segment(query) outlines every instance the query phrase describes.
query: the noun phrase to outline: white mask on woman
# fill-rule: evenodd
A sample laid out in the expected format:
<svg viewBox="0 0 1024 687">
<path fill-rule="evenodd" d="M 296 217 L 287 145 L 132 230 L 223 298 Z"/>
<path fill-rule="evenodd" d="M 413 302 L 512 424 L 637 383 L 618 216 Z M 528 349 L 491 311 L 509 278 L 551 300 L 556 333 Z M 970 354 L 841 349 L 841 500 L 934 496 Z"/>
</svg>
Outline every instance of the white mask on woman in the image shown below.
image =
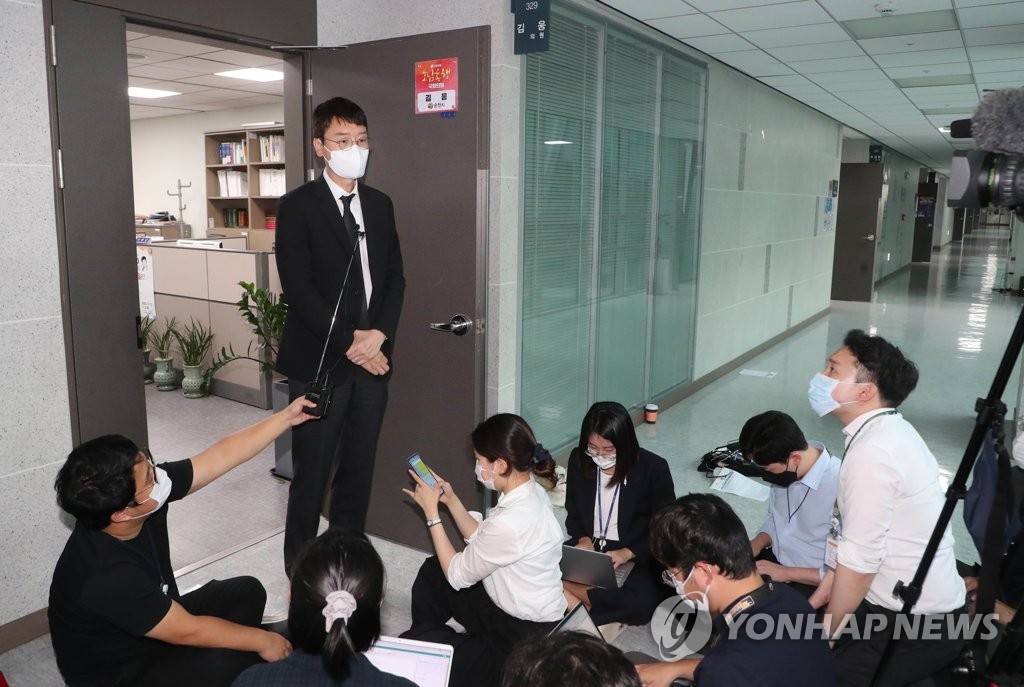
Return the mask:
<svg viewBox="0 0 1024 687">
<path fill-rule="evenodd" d="M 490 469 L 491 477 L 485 480 L 482 473 L 483 468 L 480 462 L 476 462 L 474 466 L 474 470 L 477 480 L 485 487 L 492 490 L 496 490 L 494 482 L 494 470 L 493 465 Z"/>
</svg>

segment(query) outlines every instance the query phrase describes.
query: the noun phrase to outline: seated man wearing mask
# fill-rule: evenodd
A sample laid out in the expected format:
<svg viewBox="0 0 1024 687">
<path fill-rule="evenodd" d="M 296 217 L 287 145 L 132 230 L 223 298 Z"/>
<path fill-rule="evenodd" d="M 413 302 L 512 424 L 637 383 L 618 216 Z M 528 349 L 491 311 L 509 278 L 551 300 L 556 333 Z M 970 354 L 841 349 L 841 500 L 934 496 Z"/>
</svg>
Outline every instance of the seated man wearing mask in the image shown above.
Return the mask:
<svg viewBox="0 0 1024 687">
<path fill-rule="evenodd" d="M 281 635 L 260 629 L 267 594 L 258 580 L 249 576 L 211 582 L 182 596 L 178 591 L 170 559 L 167 522 L 169 503 L 188 496 L 259 453 L 284 431 L 311 418 L 302 411 L 312 403 L 301 397 L 284 410 L 221 440 L 193 458 L 155 465 L 149 453 L 121 435 L 107 435 L 84 442 L 70 453 L 54 482 L 59 506 L 78 519 L 54 570 L 49 597 L 48 617 L 55 657 L 65 681 L 73 687 L 195 685 L 227 687 L 241 671 L 257 662 L 284 659 L 291 651 L 291 644 Z"/>
<path fill-rule="evenodd" d="M 677 623 L 675 627 L 658 626 L 652 621 L 652 633 L 679 641 L 679 623 L 688 631 L 684 646 L 673 650 L 681 654 L 703 651 L 703 657 L 636 666 L 644 687 L 666 687 L 678 678 L 693 680 L 701 687 L 734 687 L 738 685 L 828 687 L 835 685 L 832 660 L 823 630 L 807 601 L 786 585 L 764 581 L 757 573 L 744 526 L 730 506 L 719 497 L 709 494 L 689 494 L 662 508 L 652 518 L 650 544 L 653 555 L 667 568 L 664 576 L 684 602 L 696 608 L 696 620 L 679 620 L 671 617 L 661 623 Z M 708 647 L 690 646 L 706 639 L 709 613 L 714 634 Z"/>
<path fill-rule="evenodd" d="M 771 410 L 752 417 L 744 424 L 739 437 L 740 449 L 744 457 L 764 468 L 763 480 L 773 485 L 767 516 L 751 545 L 759 573 L 770 576 L 774 581 L 790 583 L 796 590 L 809 597 L 821 582 L 825 549 L 839 476 L 841 461 L 829 453 L 822 443 L 808 442 L 794 420 L 784 412 Z"/>
</svg>

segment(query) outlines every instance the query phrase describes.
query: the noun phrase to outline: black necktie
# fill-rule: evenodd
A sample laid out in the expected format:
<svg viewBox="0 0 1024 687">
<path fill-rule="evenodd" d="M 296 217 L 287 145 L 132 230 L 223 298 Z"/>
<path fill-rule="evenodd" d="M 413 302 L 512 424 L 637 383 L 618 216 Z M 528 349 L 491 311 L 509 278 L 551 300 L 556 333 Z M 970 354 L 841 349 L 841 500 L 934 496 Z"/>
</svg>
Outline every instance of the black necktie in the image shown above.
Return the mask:
<svg viewBox="0 0 1024 687">
<path fill-rule="evenodd" d="M 355 194 L 350 194 L 339 197 L 343 204 L 342 220 L 347 233 L 351 241 L 355 255 L 353 267 L 349 275 L 349 282 L 355 289 L 360 309 L 357 327 L 361 329 L 369 329 L 368 314 L 363 279 L 361 258 L 358 237 L 359 226 L 356 221 L 350 206 Z"/>
</svg>

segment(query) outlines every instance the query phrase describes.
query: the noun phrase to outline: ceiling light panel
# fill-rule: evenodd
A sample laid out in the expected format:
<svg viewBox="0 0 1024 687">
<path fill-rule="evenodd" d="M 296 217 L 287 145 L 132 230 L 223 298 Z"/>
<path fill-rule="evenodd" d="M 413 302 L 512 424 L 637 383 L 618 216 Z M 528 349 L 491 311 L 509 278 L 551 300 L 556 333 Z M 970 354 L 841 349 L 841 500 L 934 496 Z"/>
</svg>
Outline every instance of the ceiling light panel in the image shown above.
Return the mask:
<svg viewBox="0 0 1024 687">
<path fill-rule="evenodd" d="M 874 55 L 874 60 L 883 68 L 941 64 L 967 61 L 967 51 L 962 47 L 957 48 L 936 50 L 925 50 L 913 52 Z"/>
<path fill-rule="evenodd" d="M 1007 3 L 988 5 L 978 7 L 961 9 L 959 12 L 960 26 L 964 29 L 983 27 L 1005 26 L 1011 24 L 1024 24 L 1024 2 L 1019 1 Z"/>
<path fill-rule="evenodd" d="M 833 22 L 819 24 L 755 31 L 746 31 L 740 34 L 750 42 L 762 48 L 783 47 L 812 44 L 849 41 L 849 37 L 838 25 Z"/>
<path fill-rule="evenodd" d="M 882 38 L 867 39 L 858 41 L 861 46 L 869 55 L 907 52 L 953 48 L 963 48 L 963 41 L 959 31 L 940 31 L 942 32 L 924 33 Z"/>
<path fill-rule="evenodd" d="M 257 68 L 245 68 L 239 69 L 216 72 L 216 76 L 259 82 L 271 82 L 283 80 L 283 72 L 276 70 L 272 70 Z"/>
<path fill-rule="evenodd" d="M 801 0 L 803 1 L 760 7 L 753 7 L 709 13 L 712 17 L 735 32 L 740 32 L 776 28 L 790 27 L 832 22 L 832 18 L 813 0 Z"/>
<path fill-rule="evenodd" d="M 969 74 L 936 75 L 932 76 L 912 77 L 901 79 L 894 79 L 895 84 L 902 88 L 913 88 L 931 86 L 970 85 L 974 85 L 974 80 L 973 75 Z"/>
<path fill-rule="evenodd" d="M 882 0 L 818 0 L 819 4 L 838 21 L 880 17 L 875 7 Z M 896 16 L 940 10 L 949 10 L 951 5 L 949 0 L 898 0 L 894 3 L 897 8 Z"/>
<path fill-rule="evenodd" d="M 860 19 L 843 22 L 843 26 L 857 39 L 865 39 L 896 36 L 939 31 L 959 30 L 954 12 L 950 9 L 942 11 L 907 14 L 897 14 L 866 19 Z"/>
<path fill-rule="evenodd" d="M 696 9 L 682 0 L 602 0 L 603 3 L 641 20 L 697 13 Z"/>
<path fill-rule="evenodd" d="M 701 14 L 650 20 L 646 23 L 674 37 L 682 39 L 727 33 L 727 29 L 710 18 Z"/>
<path fill-rule="evenodd" d="M 193 56 L 216 51 L 214 47 L 153 35 L 149 35 L 132 41 L 127 44 L 132 51 L 148 48 L 182 56 Z"/>
</svg>

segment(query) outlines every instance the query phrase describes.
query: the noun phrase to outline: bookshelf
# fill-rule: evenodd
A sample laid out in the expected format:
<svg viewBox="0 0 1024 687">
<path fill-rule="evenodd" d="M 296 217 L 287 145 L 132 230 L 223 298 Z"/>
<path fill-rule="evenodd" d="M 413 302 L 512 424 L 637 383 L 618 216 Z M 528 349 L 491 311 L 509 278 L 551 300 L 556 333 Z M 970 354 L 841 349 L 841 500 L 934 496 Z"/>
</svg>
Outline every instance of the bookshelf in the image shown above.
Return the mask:
<svg viewBox="0 0 1024 687">
<path fill-rule="evenodd" d="M 204 134 L 208 231 L 220 229 L 274 229 L 277 199 L 285 190 L 284 128 L 280 126 L 267 126 L 214 131 Z"/>
</svg>

